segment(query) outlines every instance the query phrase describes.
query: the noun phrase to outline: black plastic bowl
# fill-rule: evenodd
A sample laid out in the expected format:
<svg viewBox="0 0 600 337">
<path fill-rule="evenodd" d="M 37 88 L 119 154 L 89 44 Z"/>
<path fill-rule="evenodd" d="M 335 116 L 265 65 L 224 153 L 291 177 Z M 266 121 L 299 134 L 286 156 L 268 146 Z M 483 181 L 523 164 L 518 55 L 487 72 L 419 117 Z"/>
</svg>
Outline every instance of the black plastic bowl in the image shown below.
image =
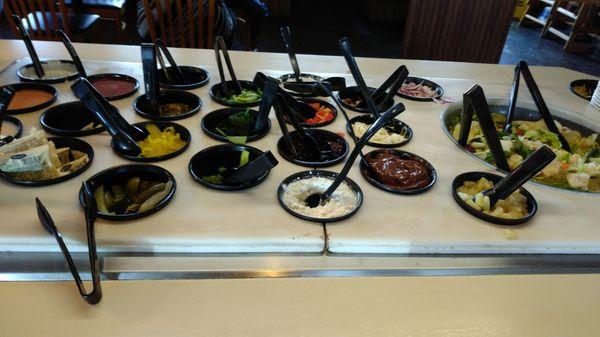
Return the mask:
<svg viewBox="0 0 600 337">
<path fill-rule="evenodd" d="M 216 131 L 216 125 L 231 115 L 246 110 L 245 108 L 224 108 L 217 110 L 213 111 L 204 116 L 201 122 L 201 127 L 204 132 L 210 137 L 217 140 L 225 142 L 229 142 L 228 138 L 224 136 Z M 260 139 L 267 135 L 271 127 L 271 123 L 270 119 L 267 119 L 267 123 L 265 129 L 247 136 L 247 142 L 252 142 Z M 255 117 L 258 111 L 251 109 L 251 112 Z"/>
<path fill-rule="evenodd" d="M 306 103 L 318 103 L 330 109 L 331 109 L 332 112 L 334 116 L 331 120 L 326 122 L 314 124 L 309 124 L 305 122 L 301 122 L 301 125 L 305 127 L 312 128 L 316 128 L 326 126 L 332 124 L 335 120 L 337 118 L 338 114 L 336 107 L 330 103 L 320 99 L 312 98 L 301 98 L 300 100 Z M 287 118 L 285 118 L 286 122 L 286 123 L 291 124 Z"/>
<path fill-rule="evenodd" d="M 413 136 L 413 132 L 411 128 L 405 123 L 397 119 L 393 119 L 384 126 L 387 130 L 396 133 L 400 134 L 404 129 L 405 131 L 406 138 L 403 142 L 391 144 L 382 144 L 369 141 L 367 145 L 374 147 L 381 148 L 394 148 L 402 146 L 408 143 L 412 140 Z M 374 118 L 370 115 L 364 115 L 360 116 L 357 116 L 350 119 L 351 124 L 357 122 L 361 122 L 370 125 L 374 122 Z M 351 125 L 347 125 L 346 129 L 349 134 L 350 132 Z"/>
<path fill-rule="evenodd" d="M 483 172 L 467 172 L 457 176 L 453 181 L 452 186 L 452 194 L 454 199 L 458 204 L 462 208 L 469 213 L 474 216 L 485 221 L 501 225 L 512 226 L 521 224 L 530 220 L 537 213 L 537 202 L 531 193 L 521 186 L 519 192 L 527 198 L 527 206 L 529 213 L 525 217 L 518 219 L 506 219 L 492 216 L 476 210 L 463 201 L 457 193 L 457 189 L 466 181 L 476 181 L 483 177 L 495 184 L 499 182 L 503 177 L 494 174 Z"/>
<path fill-rule="evenodd" d="M 241 185 L 234 185 L 216 184 L 208 182 L 202 179 L 203 176 L 217 175 L 219 167 L 233 168 L 239 166 L 241 153 L 244 151 L 249 151 L 249 161 L 254 160 L 263 154 L 263 151 L 247 145 L 224 144 L 210 147 L 203 150 L 195 154 L 190 161 L 188 167 L 193 179 L 203 186 L 213 189 L 223 191 L 236 191 L 248 189 L 257 185 L 264 181 L 270 172 L 265 173 L 257 179 L 245 183 Z"/>
<path fill-rule="evenodd" d="M 182 103 L 189 106 L 189 110 L 182 114 L 174 116 L 161 116 L 158 114 L 152 113 L 149 99 L 146 94 L 141 95 L 134 101 L 133 106 L 136 113 L 144 118 L 163 121 L 184 119 L 193 115 L 194 115 L 200 111 L 202 104 L 201 98 L 192 93 L 181 90 L 164 90 L 158 95 L 157 100 L 159 104 L 178 103 Z"/>
<path fill-rule="evenodd" d="M 67 60 L 45 60 L 41 62 L 43 70 L 46 72 L 53 69 L 65 69 L 66 72 L 71 72 L 60 76 L 44 76 L 47 78 L 41 79 L 37 77 L 33 63 L 25 65 L 18 69 L 17 75 L 22 82 L 36 82 L 54 84 L 72 80 L 80 76 L 73 61 Z"/>
<path fill-rule="evenodd" d="M 294 96 L 301 97 L 315 97 L 315 94 L 305 93 L 301 93 L 288 89 L 284 87 L 284 83 L 291 83 L 314 82 L 320 82 L 324 79 L 322 77 L 312 74 L 304 73 L 300 73 L 300 78 L 302 82 L 296 81 L 294 73 L 290 73 L 282 75 L 278 78 L 279 82 L 279 86 L 287 92 Z"/>
<path fill-rule="evenodd" d="M 113 151 L 123 158 L 133 161 L 140 162 L 156 162 L 166 160 L 177 156 L 182 153 L 188 148 L 191 141 L 191 135 L 188 129 L 181 125 L 173 122 L 161 121 L 148 121 L 132 124 L 145 131 L 146 131 L 145 125 L 150 124 L 155 124 L 161 131 L 169 126 L 173 126 L 176 132 L 180 134 L 180 138 L 186 143 L 182 148 L 174 152 L 162 156 L 154 157 L 150 157 L 132 156 L 123 154 L 117 151 L 115 145 L 113 141 L 111 141 L 111 145 L 113 149 Z"/>
<path fill-rule="evenodd" d="M 353 111 L 361 113 L 373 113 L 367 108 L 362 108 L 353 106 L 344 102 L 344 99 L 359 99 L 363 97 L 360 90 L 357 86 L 351 86 L 339 91 L 337 95 L 341 105 L 346 108 Z M 389 101 L 385 106 L 381 108 L 381 112 L 387 110 L 393 106 L 394 102 L 393 100 L 389 100 Z M 369 93 L 373 92 L 377 89 L 368 86 Z"/>
<path fill-rule="evenodd" d="M 87 180 L 88 185 L 92 193 L 101 185 L 125 184 L 129 178 L 138 176 L 143 179 L 164 182 L 173 181 L 173 186 L 171 190 L 164 199 L 159 202 L 152 208 L 146 211 L 137 213 L 117 215 L 106 214 L 98 211 L 97 216 L 104 219 L 117 221 L 124 220 L 138 219 L 155 213 L 166 206 L 172 199 L 175 193 L 177 185 L 174 176 L 166 170 L 158 166 L 146 164 L 127 164 L 106 169 L 94 175 Z M 79 190 L 79 200 L 82 206 L 85 206 L 82 189 Z"/>
<path fill-rule="evenodd" d="M 340 154 L 327 160 L 321 161 L 308 161 L 301 158 L 296 158 L 288 147 L 284 137 L 282 135 L 277 144 L 277 148 L 280 155 L 286 160 L 295 164 L 307 167 L 325 167 L 334 165 L 343 161 L 349 151 L 349 146 L 345 139 L 339 135 L 330 131 L 318 129 L 308 129 L 304 132 L 311 134 L 315 139 L 323 151 L 323 145 L 327 142 L 335 142 L 344 148 L 338 153 Z M 300 141 L 300 135 L 295 131 L 289 133 L 293 141 Z"/>
<path fill-rule="evenodd" d="M 41 114 L 40 119 L 40 123 L 47 132 L 61 136 L 77 137 L 95 134 L 103 132 L 106 129 L 100 123 L 93 112 L 88 109 L 82 102 L 76 101 L 57 105 L 50 108 Z M 80 130 L 85 126 L 92 122 L 99 126 L 89 130 Z"/>
<path fill-rule="evenodd" d="M 428 161 L 421 157 L 409 152 L 391 149 L 380 149 L 369 152 L 364 157 L 368 159 L 374 155 L 384 152 L 392 152 L 403 159 L 412 159 L 418 161 L 427 167 L 431 180 L 426 186 L 419 188 L 408 188 L 404 189 L 391 187 L 380 181 L 379 178 L 372 173 L 367 166 L 364 161 L 360 160 L 360 170 L 362 175 L 369 183 L 378 188 L 385 191 L 397 194 L 407 195 L 411 195 L 423 193 L 429 190 L 434 185 L 437 180 L 437 173 L 433 166 Z"/>
<path fill-rule="evenodd" d="M 7 123 L 12 124 L 15 131 L 12 135 L 6 134 L 4 135 L 7 136 L 11 136 L 16 139 L 21 137 L 23 133 L 23 123 L 18 118 L 11 116 L 6 115 L 4 116 L 3 117 L 3 123 L 4 121 L 3 127 Z"/>
<path fill-rule="evenodd" d="M 575 80 L 570 83 L 569 86 L 570 91 L 577 96 L 584 99 L 588 101 L 591 101 L 591 97 L 595 89 L 598 85 L 599 81 L 598 80 L 584 79 L 578 79 L 580 80 Z M 580 93 L 575 92 L 574 87 L 576 87 L 577 86 L 583 86 L 587 88 L 592 94 L 589 97 L 578 94 Z"/>
<path fill-rule="evenodd" d="M 260 100 L 252 103 L 232 103 L 228 102 L 222 98 L 223 94 L 221 90 L 221 82 L 213 85 L 209 90 L 210 97 L 216 102 L 220 104 L 225 106 L 242 108 L 255 107 L 260 104 Z M 250 81 L 242 80 L 238 80 L 243 89 L 247 89 L 256 91 L 260 88 L 257 85 Z M 226 86 L 230 92 L 234 87 L 234 81 L 226 81 Z"/>
<path fill-rule="evenodd" d="M 97 74 L 91 75 L 87 77 L 88 81 L 94 85 L 94 81 L 102 79 L 108 79 L 112 80 L 116 82 L 125 82 L 133 84 L 133 88 L 127 91 L 124 91 L 118 94 L 112 95 L 107 95 L 103 97 L 109 101 L 123 99 L 131 96 L 137 92 L 139 88 L 139 84 L 138 80 L 131 76 L 123 74 L 111 73 L 107 73 L 103 74 Z"/>
<path fill-rule="evenodd" d="M 20 109 L 7 109 L 5 114 L 9 114 L 13 115 L 27 113 L 42 109 L 47 107 L 53 104 L 57 100 L 58 94 L 58 90 L 52 86 L 47 84 L 41 83 L 13 83 L 0 87 L 0 90 L 5 87 L 8 86 L 12 87 L 15 91 L 15 95 L 18 91 L 25 90 L 38 90 L 46 92 L 52 96 L 52 98 L 42 103 L 24 108 Z"/>
<path fill-rule="evenodd" d="M 410 82 L 417 83 L 421 83 L 430 87 L 437 94 L 433 97 L 419 97 L 406 95 L 398 91 L 396 94 L 401 97 L 404 98 L 415 101 L 419 101 L 424 102 L 429 101 L 433 101 L 433 99 L 439 98 L 444 94 L 444 89 L 438 84 L 432 81 L 423 78 L 415 77 L 407 77 L 404 83 Z"/>
<path fill-rule="evenodd" d="M 77 138 L 63 137 L 49 137 L 48 140 L 53 142 L 57 149 L 60 148 L 68 147 L 72 150 L 80 151 L 87 154 L 89 159 L 87 163 L 80 169 L 67 175 L 52 179 L 35 181 L 36 180 L 25 180 L 15 179 L 0 171 L 0 177 L 13 184 L 23 186 L 30 186 L 34 187 L 39 186 L 47 186 L 63 182 L 71 179 L 81 174 L 89 168 L 94 158 L 94 152 L 92 147 L 86 142 Z"/>
<path fill-rule="evenodd" d="M 179 83 L 168 81 L 163 70 L 157 72 L 157 73 L 160 86 L 166 88 L 170 89 L 189 90 L 199 88 L 205 86 L 210 81 L 210 77 L 209 73 L 205 70 L 201 68 L 192 66 L 179 66 L 184 76 L 186 81 L 183 83 Z M 171 69 L 171 67 L 166 67 L 167 70 Z"/>
<path fill-rule="evenodd" d="M 361 207 L 364 199 L 363 193 L 358 184 L 346 176 L 345 181 L 353 192 L 355 192 L 357 196 L 357 203 L 352 211 L 340 217 L 328 218 L 317 218 L 304 215 L 296 212 L 288 207 L 283 201 L 284 187 L 295 181 L 303 179 L 307 179 L 314 176 L 319 177 L 331 178 L 332 184 L 338 174 L 338 173 L 322 170 L 311 170 L 307 171 L 302 171 L 289 176 L 280 183 L 277 193 L 279 202 L 283 209 L 292 215 L 298 218 L 309 221 L 321 223 L 329 223 L 341 221 L 349 218 L 355 214 Z"/>
</svg>

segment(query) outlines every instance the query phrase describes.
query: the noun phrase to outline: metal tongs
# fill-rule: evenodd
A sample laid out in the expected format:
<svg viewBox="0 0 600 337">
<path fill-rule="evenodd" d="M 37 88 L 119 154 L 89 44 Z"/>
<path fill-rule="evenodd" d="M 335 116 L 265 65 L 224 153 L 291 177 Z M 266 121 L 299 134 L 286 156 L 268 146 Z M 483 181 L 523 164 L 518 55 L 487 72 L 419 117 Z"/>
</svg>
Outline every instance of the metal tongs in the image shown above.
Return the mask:
<svg viewBox="0 0 600 337">
<path fill-rule="evenodd" d="M 80 274 L 64 241 L 61 234 L 46 208 L 38 198 L 36 198 L 36 207 L 39 220 L 44 229 L 54 236 L 63 254 L 68 267 L 73 277 L 81 297 L 90 304 L 96 304 L 101 300 L 102 296 L 99 262 L 97 252 L 94 225 L 97 211 L 97 207 L 95 199 L 86 182 L 82 183 L 82 189 L 84 200 L 84 205 L 89 259 L 93 286 L 91 291 L 87 292 L 81 278 Z"/>
<path fill-rule="evenodd" d="M 495 127 L 483 89 L 479 85 L 475 85 L 463 95 L 463 107 L 461 115 L 460 133 L 458 143 L 463 147 L 467 146 L 468 137 L 471 128 L 473 113 L 477 115 L 484 137 L 493 156 L 497 167 L 506 172 L 511 172 L 499 138 L 498 133 Z"/>
<path fill-rule="evenodd" d="M 564 150 L 571 152 L 570 146 L 564 137 L 557 128 L 553 118 L 529 69 L 528 64 L 524 61 L 520 61 L 515 68 L 513 84 L 511 92 L 504 131 L 511 134 L 512 128 L 512 121 L 516 104 L 520 82 L 520 76 L 522 75 L 537 108 L 548 130 L 558 135 L 560 141 Z"/>
<path fill-rule="evenodd" d="M 236 94 L 240 94 L 242 90 L 242 86 L 237 79 L 227 50 L 225 42 L 221 36 L 217 36 L 216 41 L 214 45 L 214 49 L 217 62 L 218 69 L 221 81 L 220 83 L 222 94 L 225 97 L 229 96 L 229 89 L 227 85 L 223 68 L 220 53 L 222 52 L 225 59 L 226 64 L 233 86 L 233 90 Z"/>
</svg>

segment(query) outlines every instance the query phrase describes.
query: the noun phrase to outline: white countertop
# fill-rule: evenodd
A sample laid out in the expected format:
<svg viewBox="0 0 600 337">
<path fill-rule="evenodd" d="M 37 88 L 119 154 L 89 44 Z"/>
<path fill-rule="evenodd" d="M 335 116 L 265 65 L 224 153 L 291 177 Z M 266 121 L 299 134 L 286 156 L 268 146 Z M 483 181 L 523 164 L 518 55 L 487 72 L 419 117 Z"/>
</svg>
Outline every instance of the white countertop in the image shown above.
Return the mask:
<svg viewBox="0 0 600 337">
<path fill-rule="evenodd" d="M 532 222 L 518 228 L 519 240 L 508 241 L 503 238 L 503 228 L 474 220 L 450 199 L 450 183 L 457 174 L 472 170 L 491 170 L 453 145 L 441 129 L 439 115 L 444 106 L 403 100 L 407 109 L 400 117 L 416 131 L 413 141 L 401 149 L 416 153 L 430 161 L 438 171 L 438 181 L 432 190 L 420 196 L 404 197 L 377 190 L 366 182 L 355 167 L 350 176 L 360 184 L 365 194 L 365 203 L 357 214 L 347 221 L 326 225 L 329 251 L 339 253 L 600 253 L 600 230 L 593 218 L 599 198 L 555 190 L 530 184 L 526 185 L 538 200 L 540 211 Z M 97 234 L 99 249 L 106 251 L 179 252 L 319 252 L 325 248 L 324 232 L 321 225 L 295 219 L 283 211 L 277 203 L 275 193 L 277 185 L 288 175 L 306 169 L 286 162 L 276 153 L 275 142 L 281 134 L 276 123 L 266 138 L 249 144 L 263 150 L 271 149 L 281 161 L 263 184 L 246 192 L 226 194 L 209 190 L 193 182 L 187 170 L 187 161 L 200 149 L 219 143 L 204 135 L 199 126 L 201 117 L 220 106 L 211 101 L 206 91 L 217 79 L 213 50 L 174 49 L 173 53 L 180 64 L 200 65 L 210 70 L 213 77 L 209 86 L 192 91 L 202 98 L 204 105 L 200 114 L 179 122 L 192 132 L 192 144 L 185 153 L 174 159 L 157 163 L 174 173 L 178 182 L 178 190 L 172 203 L 154 216 L 128 223 L 98 221 Z M 83 138 L 95 146 L 96 157 L 91 168 L 79 177 L 51 188 L 24 188 L 0 183 L 2 199 L 0 237 L 0 251 L 58 250 L 56 244 L 39 226 L 34 210 L 33 197 L 38 195 L 48 208 L 73 250 L 85 250 L 82 214 L 75 195 L 82 179 L 108 167 L 125 162 L 111 152 L 106 134 Z M 449 97 L 458 98 L 473 84 L 480 83 L 488 96 L 507 96 L 512 80 L 513 66 L 407 60 L 358 59 L 368 84 L 376 85 L 400 64 L 406 64 L 412 75 L 426 77 L 443 85 Z M 581 112 L 598 121 L 600 113 L 587 108 L 587 103 L 566 90 L 571 80 L 590 76 L 562 68 L 532 67 L 533 72 L 549 104 Z M 272 74 L 290 71 L 286 54 L 231 52 L 239 79 L 250 79 L 257 69 Z M 89 67 L 102 71 L 103 64 L 91 60 L 138 62 L 140 47 L 76 44 L 79 53 Z M 300 66 L 308 72 L 349 75 L 342 57 L 299 55 Z M 27 56 L 21 41 L 0 41 L 0 64 Z M 35 42 L 41 57 L 68 57 L 60 43 Z M 131 98 L 115 102 L 129 121 L 142 121 L 132 111 Z M 36 124 L 40 111 L 20 116 L 30 126 Z M 327 130 L 344 131 L 345 127 L 341 115 Z M 73 100 L 65 83 L 59 86 L 62 101 Z M 139 64 L 135 76 L 141 80 Z M 327 170 L 340 170 L 340 164 Z M 131 72 L 131 65 L 121 64 Z"/>
</svg>

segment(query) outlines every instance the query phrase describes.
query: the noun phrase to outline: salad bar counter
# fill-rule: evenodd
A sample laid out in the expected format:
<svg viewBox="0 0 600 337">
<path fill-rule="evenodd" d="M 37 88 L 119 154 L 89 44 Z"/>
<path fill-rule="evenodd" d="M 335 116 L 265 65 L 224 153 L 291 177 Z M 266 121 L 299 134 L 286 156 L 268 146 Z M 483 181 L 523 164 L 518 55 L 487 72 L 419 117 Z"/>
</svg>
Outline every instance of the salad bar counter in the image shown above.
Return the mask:
<svg viewBox="0 0 600 337">
<path fill-rule="evenodd" d="M 320 120 L 304 122 L 306 135 L 299 134 L 291 114 L 279 119 L 281 107 L 274 101 L 275 114 L 262 107 L 246 111 L 248 95 L 225 99 L 212 91 L 232 90 L 220 86 L 218 67 L 211 52 L 203 50 L 173 50 L 176 61 L 203 70 L 202 83 L 180 92 L 197 98 L 195 112 L 173 112 L 178 118 L 158 112 L 141 113 L 138 109 L 140 98 L 146 99 L 146 110 L 151 110 L 152 86 L 145 88 L 146 94 L 112 100 L 110 104 L 124 119 L 149 131 L 149 137 L 139 143 L 142 158 L 125 154 L 126 138 L 117 142 L 114 130 L 104 121 L 85 109 L 95 109 L 85 98 L 88 88 L 74 81 L 47 85 L 53 92 L 46 105 L 40 97 L 47 92 L 33 87 L 18 108 L 37 106 L 30 113 L 7 109 L 24 124 L 23 135 L 42 129 L 51 134 L 75 136 L 92 146 L 81 169 L 70 168 L 79 176 L 52 185 L 19 183 L 20 176 L 3 172 L 0 241 L 0 252 L 57 252 L 59 247 L 38 223 L 34 199 L 39 198 L 52 215 L 71 252 L 87 251 L 80 201 L 81 182 L 88 179 L 99 210 L 96 231 L 99 252 L 119 253 L 354 253 L 485 254 L 600 254 L 600 231 L 594 216 L 598 201 L 598 150 L 594 130 L 600 130 L 600 113 L 567 90 L 568 83 L 581 75 L 562 69 L 535 68 L 533 72 L 553 116 L 571 133 L 572 152 L 558 152 L 561 161 L 545 167 L 542 177 L 552 174 L 558 178 L 536 178 L 524 186 L 537 200 L 537 215 L 523 225 L 507 227 L 491 224 L 467 213 L 453 200 L 452 180 L 468 170 L 498 173 L 476 120 L 472 124 L 466 149 L 457 146 L 464 94 L 476 83 L 485 90 L 497 128 L 502 128 L 512 81 L 511 66 L 405 61 L 404 66 L 417 77 L 409 77 L 392 100 L 382 104 L 383 109 L 402 102 L 403 108 L 393 125 L 379 129 L 363 150 L 366 160 L 349 163 L 344 158 L 353 156 L 353 135 L 364 136 L 375 118 L 355 111 L 342 96 L 327 97 L 326 91 L 316 99 L 303 98 L 306 107 Z M 514 128 L 527 137 L 526 142 L 502 139 L 512 171 L 542 142 L 560 148 L 560 142 L 540 125 L 533 102 L 525 90 L 517 101 Z M 148 80 L 147 66 L 138 62 L 140 47 L 110 47 L 97 55 L 81 44 L 85 68 L 89 74 L 125 74 L 140 84 Z M 287 61 L 283 55 L 231 52 L 237 79 L 252 79 L 258 71 L 274 78 L 283 77 L 287 83 L 280 82 L 279 92 L 291 88 Z M 343 83 L 361 94 L 344 60 L 337 57 L 306 57 L 305 62 L 320 80 Z M 322 186 L 321 194 L 337 175 L 314 175 L 309 179 L 299 179 L 303 170 L 326 166 L 328 171 L 341 172 L 346 164 L 349 170 L 348 179 L 332 195 L 328 205 L 310 208 L 303 201 Z M 4 68 L 0 74 L 2 85 L 19 82 L 18 71 L 30 62 L 17 42 L 2 41 Z M 263 153 L 269 157 L 271 170 L 240 188 L 227 186 L 236 166 L 257 165 Z M 398 60 L 359 60 L 367 85 L 377 88 L 398 64 Z M 133 161 L 158 161 L 152 157 L 165 159 L 154 164 L 165 173 L 127 173 L 127 167 L 105 173 L 100 172 Z M 66 58 L 58 43 L 39 43 L 48 58 Z M 320 154 L 325 162 L 316 161 L 303 137 L 313 138 L 319 148 L 333 146 Z M 251 132 L 263 112 L 269 115 L 263 132 L 254 137 Z M 253 89 L 255 94 L 267 96 L 267 83 L 263 89 Z M 224 152 L 223 142 L 239 143 Z M 290 132 L 291 148 L 285 134 L 292 125 L 296 131 Z M 175 73 L 169 70 L 156 73 L 173 77 Z M 175 89 L 163 90 L 160 97 L 174 93 Z M 61 111 L 74 117 L 55 117 Z M 404 141 L 386 142 L 394 136 Z M 372 152 L 376 147 L 395 148 Z M 223 104 L 241 107 L 224 109 Z M 18 185 L 48 185 L 39 187 Z"/>
</svg>

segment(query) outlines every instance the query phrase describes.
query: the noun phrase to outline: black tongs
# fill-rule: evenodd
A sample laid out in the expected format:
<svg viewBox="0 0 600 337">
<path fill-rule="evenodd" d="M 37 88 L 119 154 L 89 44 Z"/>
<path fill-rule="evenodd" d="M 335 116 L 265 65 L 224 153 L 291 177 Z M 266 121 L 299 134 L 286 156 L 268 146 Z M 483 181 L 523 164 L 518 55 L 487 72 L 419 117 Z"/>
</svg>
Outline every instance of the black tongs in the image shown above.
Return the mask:
<svg viewBox="0 0 600 337">
<path fill-rule="evenodd" d="M 549 131 L 557 134 L 564 150 L 571 152 L 570 146 L 558 129 L 538 87 L 525 61 L 520 61 L 515 68 L 513 84 L 509 101 L 508 110 L 506 116 L 506 123 L 504 131 L 510 134 L 512 127 L 512 120 L 514 116 L 514 112 L 518 95 L 518 91 L 520 83 L 520 76 L 522 75 L 529 90 L 536 106 L 541 116 Z"/>
<path fill-rule="evenodd" d="M 495 127 L 483 89 L 479 85 L 475 85 L 463 95 L 463 108 L 461 114 L 460 134 L 458 142 L 463 147 L 467 146 L 468 136 L 471 128 L 473 113 L 477 115 L 481 129 L 498 168 L 506 172 L 511 172 L 499 138 L 498 133 Z"/>
<path fill-rule="evenodd" d="M 45 73 L 43 67 L 33 44 L 30 36 L 27 29 L 23 25 L 21 18 L 13 13 L 12 18 L 17 28 L 21 35 L 22 39 L 24 42 L 33 64 L 36 74 L 40 79 L 44 77 Z"/>
<path fill-rule="evenodd" d="M 170 80 L 174 77 L 176 83 L 186 83 L 185 76 L 181 69 L 177 64 L 174 58 L 163 40 L 159 38 L 160 39 L 156 39 L 156 52 L 158 60 L 164 73 L 166 78 Z M 162 55 L 163 53 L 165 57 L 171 68 L 167 68 Z"/>
<path fill-rule="evenodd" d="M 291 95 L 280 87 L 277 87 L 277 93 L 284 98 L 285 105 L 293 112 L 299 117 L 303 120 L 314 118 L 316 114 L 316 110 L 306 103 L 298 100 Z M 264 88 L 268 80 L 268 76 L 260 72 L 256 72 L 253 82 L 260 88 Z"/>
<path fill-rule="evenodd" d="M 221 36 L 217 36 L 216 41 L 214 45 L 215 54 L 217 62 L 218 69 L 221 81 L 221 87 L 222 95 L 229 96 L 229 90 L 226 81 L 221 59 L 221 51 L 225 60 L 228 71 L 233 83 L 233 90 L 236 94 L 240 94 L 242 90 L 242 86 L 237 79 L 224 40 Z"/>
<path fill-rule="evenodd" d="M 293 91 L 300 94 L 305 94 L 319 96 L 328 96 L 327 91 L 325 91 L 321 88 L 321 84 L 322 85 L 326 86 L 329 91 L 339 91 L 345 89 L 346 85 L 345 78 L 341 77 L 331 77 L 324 79 L 320 82 L 313 81 L 299 82 L 284 82 L 283 86 L 285 89 Z"/>
<path fill-rule="evenodd" d="M 89 259 L 93 286 L 91 291 L 87 292 L 81 278 L 76 265 L 62 237 L 62 235 L 56 226 L 52 218 L 46 208 L 38 198 L 36 198 L 36 207 L 39 220 L 44 229 L 54 236 L 63 254 L 68 267 L 73 277 L 81 297 L 86 300 L 89 304 L 96 304 L 101 301 L 102 295 L 99 262 L 97 252 L 94 225 L 97 211 L 97 207 L 95 199 L 86 182 L 83 182 L 82 188 L 84 199 L 84 205 Z"/>
</svg>

